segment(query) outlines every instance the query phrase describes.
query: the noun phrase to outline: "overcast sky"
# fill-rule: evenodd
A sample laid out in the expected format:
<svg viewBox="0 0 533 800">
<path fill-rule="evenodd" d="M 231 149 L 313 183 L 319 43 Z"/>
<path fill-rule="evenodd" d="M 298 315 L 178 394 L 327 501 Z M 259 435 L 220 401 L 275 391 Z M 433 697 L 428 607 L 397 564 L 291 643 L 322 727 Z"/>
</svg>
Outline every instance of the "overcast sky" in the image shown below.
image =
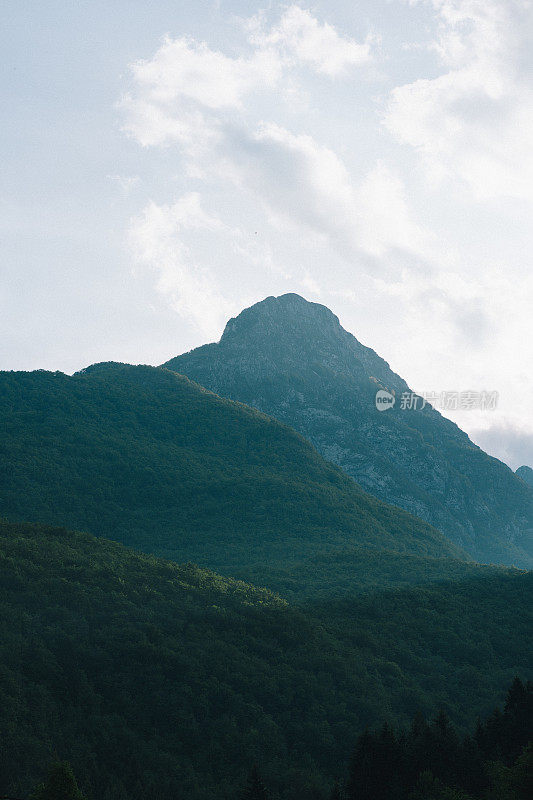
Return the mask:
<svg viewBox="0 0 533 800">
<path fill-rule="evenodd" d="M 419 392 L 498 390 L 497 410 L 457 412 L 451 415 L 479 444 L 511 465 L 533 464 L 533 269 L 533 6 L 524 0 L 337 0 L 297 4 L 228 0 L 113 0 L 84 2 L 4 0 L 1 11 L 3 116 L 0 188 L 0 368 L 75 370 L 98 360 L 156 363 L 220 336 L 227 318 L 268 295 L 292 291 L 331 307 L 348 330 L 374 349 Z"/>
</svg>

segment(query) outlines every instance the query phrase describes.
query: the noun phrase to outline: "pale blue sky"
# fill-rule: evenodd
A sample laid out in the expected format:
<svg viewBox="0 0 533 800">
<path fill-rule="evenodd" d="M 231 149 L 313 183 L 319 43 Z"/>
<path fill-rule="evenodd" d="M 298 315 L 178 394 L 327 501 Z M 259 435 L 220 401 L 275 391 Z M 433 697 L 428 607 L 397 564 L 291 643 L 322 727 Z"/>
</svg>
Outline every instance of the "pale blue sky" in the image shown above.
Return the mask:
<svg viewBox="0 0 533 800">
<path fill-rule="evenodd" d="M 328 305 L 360 340 L 376 349 L 418 391 L 497 389 L 501 395 L 496 412 L 465 412 L 453 416 L 478 442 L 513 466 L 533 462 L 533 398 L 531 333 L 533 165 L 532 7 L 526 0 L 384 0 L 287 4 L 248 2 L 7 2 L 2 3 L 2 156 L 0 170 L 0 369 L 75 369 L 103 359 L 156 363 L 219 336 L 226 318 L 267 295 L 293 291 Z"/>
</svg>

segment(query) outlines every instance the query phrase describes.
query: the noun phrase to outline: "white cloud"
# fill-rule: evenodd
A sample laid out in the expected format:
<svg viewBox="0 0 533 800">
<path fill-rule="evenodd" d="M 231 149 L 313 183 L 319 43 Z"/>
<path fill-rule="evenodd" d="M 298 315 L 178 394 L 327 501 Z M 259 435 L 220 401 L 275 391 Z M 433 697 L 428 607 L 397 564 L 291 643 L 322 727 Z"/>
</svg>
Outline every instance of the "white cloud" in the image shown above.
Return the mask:
<svg viewBox="0 0 533 800">
<path fill-rule="evenodd" d="M 361 183 L 354 182 L 341 158 L 332 149 L 321 144 L 308 134 L 297 134 L 270 122 L 251 132 L 243 128 L 228 128 L 215 155 L 224 177 L 252 196 L 265 210 L 271 223 L 284 233 L 297 234 L 304 248 L 321 244 L 333 249 L 354 269 L 364 269 L 374 274 L 398 275 L 402 266 L 427 264 L 435 257 L 430 239 L 412 219 L 401 178 L 382 162 L 373 167 Z"/>
<path fill-rule="evenodd" d="M 384 121 L 389 130 L 399 139 L 417 149 L 424 157 L 432 178 L 452 177 L 466 182 L 477 199 L 485 199 L 505 195 L 533 201 L 533 152 L 531 148 L 533 133 L 533 88 L 529 49 L 533 30 L 532 4 L 523 0 L 431 0 L 440 21 L 440 36 L 431 44 L 447 71 L 435 78 L 426 78 L 395 88 L 392 93 Z"/>
<path fill-rule="evenodd" d="M 202 230 L 217 231 L 226 230 L 226 226 L 218 217 L 208 214 L 202 207 L 200 194 L 197 192 L 189 192 L 181 197 L 171 206 L 167 207 L 171 212 L 171 216 L 178 228 L 188 230 Z"/>
<path fill-rule="evenodd" d="M 286 94 L 292 105 L 303 101 L 290 75 L 294 67 L 303 66 L 332 77 L 338 76 L 350 67 L 359 66 L 371 60 L 372 38 L 361 44 L 339 35 L 331 25 L 319 23 L 310 13 L 296 6 L 290 6 L 282 16 L 279 24 L 264 31 L 261 17 L 253 17 L 245 22 L 252 48 L 248 56 L 229 56 L 189 37 L 165 38 L 152 58 L 140 60 L 130 66 L 135 89 L 125 94 L 118 105 L 126 116 L 124 130 L 144 146 L 159 146 L 175 142 L 199 155 L 207 144 L 217 137 L 218 121 L 226 114 L 243 112 L 250 97 L 276 91 L 279 96 Z"/>
<path fill-rule="evenodd" d="M 473 429 L 470 434 L 473 441 L 490 454 L 495 456 L 506 463 L 514 470 L 523 465 L 529 466 L 533 464 L 533 433 L 520 423 L 514 424 L 510 422 L 500 422 L 483 429 Z"/>
<path fill-rule="evenodd" d="M 208 126 L 207 121 L 202 113 L 197 109 L 191 109 L 179 108 L 179 114 L 176 108 L 160 105 L 151 98 L 149 92 L 126 93 L 118 105 L 120 109 L 125 115 L 126 119 L 123 130 L 144 147 L 167 145 L 171 143 L 178 143 L 185 148 L 198 151 L 198 145 L 209 142 L 216 134 L 214 130 Z"/>
<path fill-rule="evenodd" d="M 361 224 L 358 233 L 359 244 L 369 253 L 378 258 L 383 258 L 390 250 L 398 250 L 407 253 L 415 254 L 428 260 L 432 259 L 428 236 L 413 219 L 407 202 L 404 184 L 398 175 L 391 170 L 384 162 L 380 161 L 369 172 L 357 191 L 357 206 L 360 210 Z"/>
<path fill-rule="evenodd" d="M 282 68 L 278 56 L 272 51 L 264 49 L 255 52 L 248 58 L 233 58 L 186 37 L 173 39 L 166 37 L 152 59 L 139 61 L 130 66 L 135 89 L 125 94 L 119 104 L 126 118 L 124 130 L 144 146 L 158 146 L 177 143 L 198 161 L 217 139 L 218 115 L 231 110 L 242 110 L 244 98 L 251 92 L 275 88 L 281 76 Z"/>
<path fill-rule="evenodd" d="M 131 68 L 135 82 L 140 90 L 146 92 L 154 103 L 168 107 L 183 97 L 211 109 L 240 108 L 244 97 L 251 91 L 261 87 L 274 87 L 281 77 L 281 64 L 275 52 L 264 48 L 257 50 L 248 58 L 232 58 L 209 48 L 206 43 L 199 43 L 187 37 L 172 39 L 167 36 L 153 58 L 136 62 Z"/>
<path fill-rule="evenodd" d="M 224 228 L 223 222 L 203 211 L 198 193 L 189 193 L 171 205 L 158 205 L 151 201 L 139 216 L 131 221 L 129 235 L 131 247 L 136 261 L 154 272 L 157 278 L 156 288 L 177 312 L 190 319 L 210 338 L 219 334 L 223 323 L 234 309 L 217 287 L 217 281 L 211 272 L 197 264 L 183 237 L 184 231 L 197 230 L 217 231 Z"/>
<path fill-rule="evenodd" d="M 266 124 L 252 132 L 242 129 L 229 130 L 224 144 L 223 159 L 229 174 L 237 184 L 254 195 L 266 208 L 273 223 L 285 229 L 306 229 L 308 236 L 327 236 L 343 250 L 353 250 L 355 239 L 353 232 L 357 223 L 357 212 L 355 197 L 348 173 L 343 163 L 331 149 L 320 145 L 311 136 L 294 134 L 276 124 Z"/>
<path fill-rule="evenodd" d="M 294 4 L 283 13 L 279 23 L 265 33 L 259 24 L 251 39 L 254 43 L 264 47 L 275 48 L 287 63 L 301 63 L 309 66 L 317 72 L 333 77 L 346 73 L 349 67 L 364 65 L 371 61 L 373 39 L 369 36 L 363 44 L 342 36 L 328 23 L 321 24 L 310 12 Z"/>
<path fill-rule="evenodd" d="M 391 249 L 418 249 L 420 234 L 411 223 L 399 179 L 380 165 L 367 179 L 362 187 L 355 186 L 344 163 L 332 148 L 323 145 L 307 134 L 293 133 L 280 124 L 253 119 L 243 104 L 248 95 L 269 89 L 283 92 L 288 81 L 279 81 L 296 63 L 333 76 L 370 59 L 370 42 L 361 45 L 338 34 L 332 26 L 320 23 L 307 11 L 293 5 L 285 11 L 278 24 L 266 29 L 262 19 L 248 20 L 248 30 L 254 49 L 249 57 L 232 58 L 185 37 L 174 40 L 167 37 L 152 59 L 137 62 L 131 69 L 135 87 L 120 103 L 127 115 L 126 130 L 144 146 L 178 145 L 183 156 L 186 173 L 211 183 L 230 181 L 267 212 L 275 227 L 299 231 L 304 243 L 318 239 L 333 247 L 350 263 L 366 260 L 371 269 L 380 270 L 377 259 Z M 383 188 L 389 193 L 385 203 L 375 195 Z"/>
</svg>

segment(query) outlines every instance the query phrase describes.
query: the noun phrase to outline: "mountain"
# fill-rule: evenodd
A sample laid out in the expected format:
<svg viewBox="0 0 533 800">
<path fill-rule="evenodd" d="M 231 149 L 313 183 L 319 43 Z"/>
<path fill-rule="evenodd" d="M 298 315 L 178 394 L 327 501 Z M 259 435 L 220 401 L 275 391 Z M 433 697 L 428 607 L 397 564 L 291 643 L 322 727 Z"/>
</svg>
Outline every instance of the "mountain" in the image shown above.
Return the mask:
<svg viewBox="0 0 533 800">
<path fill-rule="evenodd" d="M 533 486 L 533 469 L 528 466 L 521 466 L 516 470 L 516 474 L 526 483 L 530 486 Z"/>
<path fill-rule="evenodd" d="M 71 761 L 85 795 L 108 800 L 175 799 L 228 800 L 239 796 L 250 767 L 255 761 L 280 800 L 317 800 L 346 763 L 356 738 L 367 726 L 388 722 L 405 725 L 417 710 L 431 716 L 444 707 L 455 723 L 470 726 L 501 700 L 514 674 L 531 675 L 531 596 L 533 576 L 513 570 L 491 570 L 482 577 L 440 586 L 390 591 L 298 610 L 275 594 L 191 565 L 181 566 L 133 551 L 117 543 L 62 529 L 0 521 L 0 731 L 0 790 L 11 797 L 27 797 L 52 756 Z"/>
<path fill-rule="evenodd" d="M 308 442 L 287 426 L 251 408 L 217 396 L 168 369 L 112 364 L 95 365 L 74 376 L 42 371 L 0 374 L 0 514 L 14 521 L 29 520 L 83 530 L 182 562 L 190 561 L 282 591 L 288 596 L 321 592 L 343 594 L 378 585 L 405 585 L 481 572 L 479 567 L 465 562 L 462 552 L 428 524 L 363 492 L 352 479 L 335 466 L 325 461 Z"/>
<path fill-rule="evenodd" d="M 163 366 L 186 375 L 219 395 L 250 405 L 286 423 L 308 438 L 325 458 L 338 465 L 372 495 L 423 518 L 480 561 L 533 567 L 533 493 L 506 465 L 483 452 L 457 426 L 428 405 L 417 409 L 401 409 L 400 397 L 411 390 L 383 359 L 342 328 L 337 317 L 327 308 L 291 293 L 259 302 L 228 322 L 221 340 L 172 359 Z M 380 389 L 396 395 L 395 407 L 382 411 L 376 409 L 376 391 Z"/>
</svg>

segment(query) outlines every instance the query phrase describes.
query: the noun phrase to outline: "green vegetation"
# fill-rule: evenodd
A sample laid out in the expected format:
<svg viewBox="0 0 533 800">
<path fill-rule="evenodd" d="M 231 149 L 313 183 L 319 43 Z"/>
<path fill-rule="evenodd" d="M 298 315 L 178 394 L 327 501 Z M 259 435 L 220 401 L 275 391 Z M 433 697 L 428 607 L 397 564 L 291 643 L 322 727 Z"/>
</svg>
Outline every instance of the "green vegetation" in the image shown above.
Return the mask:
<svg viewBox="0 0 533 800">
<path fill-rule="evenodd" d="M 406 725 L 416 709 L 430 716 L 443 707 L 461 730 L 492 709 L 516 673 L 528 678 L 531 666 L 531 574 L 498 571 L 462 583 L 398 590 L 315 606 L 307 612 L 293 607 L 277 595 L 190 565 L 181 566 L 127 549 L 120 544 L 61 529 L 4 522 L 0 524 L 0 792 L 23 798 L 40 779 L 52 755 L 70 761 L 84 796 L 121 800 L 192 798 L 196 800 L 232 800 L 242 792 L 253 764 L 258 764 L 262 780 L 276 798 L 303 800 L 326 797 L 358 734 L 374 724 Z"/>
<path fill-rule="evenodd" d="M 409 729 L 398 734 L 386 724 L 377 732 L 366 731 L 359 737 L 351 760 L 345 794 L 346 800 L 468 800 L 472 798 L 489 798 L 493 800 L 531 800 L 533 784 L 533 683 L 524 684 L 516 677 L 508 692 L 503 712 L 496 710 L 485 723 L 478 722 L 475 734 L 461 737 L 443 711 L 429 724 L 420 716 L 414 719 Z"/>
<path fill-rule="evenodd" d="M 521 570 L 477 565 L 437 530 L 416 517 L 371 497 L 292 429 L 254 409 L 219 397 L 168 369 L 110 363 L 93 366 L 71 377 L 56 372 L 0 373 L 0 513 L 8 519 L 0 522 L 0 793 L 37 800 L 236 800 L 344 800 L 390 800 L 375 782 L 366 794 L 360 775 L 383 778 L 394 764 L 399 800 L 524 800 L 532 751 L 519 752 L 514 727 L 522 683 L 515 683 L 504 711 L 478 727 L 475 740 L 463 738 L 478 716 L 487 716 L 515 675 L 532 676 L 533 576 Z M 406 437 L 386 421 L 373 428 L 376 453 L 384 443 L 411 459 L 413 436 L 424 477 L 443 479 L 441 455 L 456 452 L 446 492 L 457 499 L 457 465 L 465 455 L 465 471 L 474 476 L 464 450 L 464 435 L 446 422 L 447 442 L 440 441 L 424 416 Z M 492 489 L 496 505 L 528 496 L 531 490 L 518 477 L 508 493 L 492 460 L 476 473 L 479 484 L 494 467 Z M 283 396 L 283 385 L 299 405 L 308 385 L 306 374 L 265 383 L 263 369 L 263 398 Z M 327 388 L 331 365 L 323 358 L 312 379 L 317 401 Z M 496 554 L 503 541 L 489 525 L 482 543 Z M 347 380 L 343 397 L 356 417 L 362 401 L 349 395 L 355 385 Z M 473 780 L 461 783 L 456 775 L 470 752 Z M 437 721 L 416 727 L 406 728 L 415 712 Z M 359 735 L 348 781 L 340 774 Z M 329 424 L 319 403 L 303 413 Z M 473 504 L 481 496 L 472 483 Z M 495 521 L 485 506 L 480 516 Z M 338 378 L 346 365 L 334 364 Z M 430 439 L 434 461 L 426 458 Z M 439 760 L 448 753 L 446 771 Z"/>
<path fill-rule="evenodd" d="M 480 569 L 461 561 L 462 555 L 442 534 L 413 516 L 366 495 L 346 474 L 326 461 L 296 432 L 251 408 L 222 399 L 167 369 L 112 364 L 96 366 L 74 376 L 40 371 L 29 373 L 0 373 L 0 514 L 12 520 L 30 520 L 84 530 L 181 562 L 194 561 L 220 572 L 270 586 L 288 596 L 340 593 L 390 584 L 404 585 L 467 575 Z"/>
<path fill-rule="evenodd" d="M 44 782 L 40 784 L 32 795 L 30 800 L 85 800 L 84 794 L 80 791 L 71 766 L 68 762 L 54 762 L 49 767 L 48 774 Z"/>
</svg>

